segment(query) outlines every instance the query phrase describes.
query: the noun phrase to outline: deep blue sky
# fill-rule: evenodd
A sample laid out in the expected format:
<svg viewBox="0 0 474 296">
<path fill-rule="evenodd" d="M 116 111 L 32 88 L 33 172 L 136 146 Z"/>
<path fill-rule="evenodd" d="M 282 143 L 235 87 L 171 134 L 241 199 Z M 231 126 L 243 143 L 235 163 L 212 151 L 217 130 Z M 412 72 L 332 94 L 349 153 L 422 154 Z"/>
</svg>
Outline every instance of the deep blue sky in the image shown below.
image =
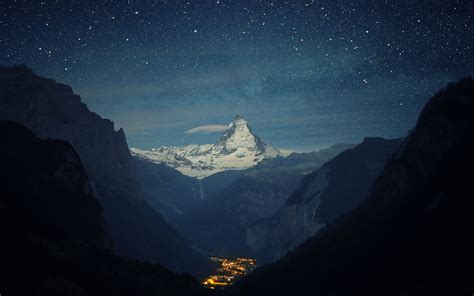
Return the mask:
<svg viewBox="0 0 474 296">
<path fill-rule="evenodd" d="M 202 125 L 228 124 L 238 112 L 247 119 L 257 134 L 276 147 L 309 150 L 339 142 L 358 142 L 365 136 L 399 137 L 414 126 L 418 113 L 431 95 L 445 84 L 473 72 L 473 1 L 321 1 L 238 1 L 234 0 L 194 1 L 110 1 L 2 1 L 0 12 L 0 64 L 26 64 L 39 74 L 70 84 L 92 110 L 115 121 L 116 125 L 125 129 L 130 146 L 145 148 L 167 145 L 213 142 L 219 134 L 184 134 L 186 130 Z"/>
</svg>

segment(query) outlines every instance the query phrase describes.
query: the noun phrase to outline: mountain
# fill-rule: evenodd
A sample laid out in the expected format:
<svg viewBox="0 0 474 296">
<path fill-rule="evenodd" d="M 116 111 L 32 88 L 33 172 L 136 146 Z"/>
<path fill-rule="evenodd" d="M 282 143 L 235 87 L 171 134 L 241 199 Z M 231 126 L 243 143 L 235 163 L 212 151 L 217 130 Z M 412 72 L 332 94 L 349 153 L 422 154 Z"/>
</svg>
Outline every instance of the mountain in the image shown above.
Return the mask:
<svg viewBox="0 0 474 296">
<path fill-rule="evenodd" d="M 311 172 L 316 167 L 320 167 L 329 160 L 333 158 L 341 152 L 354 147 L 354 144 L 338 143 L 326 148 L 321 149 L 317 151 L 307 152 L 293 152 L 286 156 L 282 156 L 280 155 L 274 158 L 270 159 L 265 159 L 258 163 L 256 167 L 257 170 L 262 171 L 266 169 L 279 168 L 288 168 L 309 169 Z"/>
<path fill-rule="evenodd" d="M 387 158 L 392 154 L 401 143 L 401 139 L 387 140 L 380 138 L 365 138 L 363 142 L 351 149 L 347 149 L 304 178 L 296 191 L 289 196 L 284 205 L 274 216 L 256 222 L 247 229 L 247 244 L 251 247 L 259 262 L 270 262 L 278 259 L 338 217 L 355 208 L 366 198 L 375 179 L 383 168 Z"/>
<path fill-rule="evenodd" d="M 102 215 L 102 208 L 94 195 L 87 175 L 77 154 L 69 143 L 63 141 L 48 139 L 44 140 L 38 139 L 31 131 L 20 125 L 9 121 L 0 121 L 0 133 L 4 140 L 4 145 L 0 145 L 1 169 L 0 181 L 2 218 L 9 222 L 18 221 L 20 225 L 29 225 L 31 231 L 44 228 L 50 230 L 43 235 L 59 237 L 63 239 L 73 238 L 86 245 L 105 249 L 110 248 L 110 243 L 104 228 L 104 219 Z M 18 213 L 18 217 L 12 213 Z M 4 236 L 1 241 L 5 242 Z"/>
<path fill-rule="evenodd" d="M 141 150 L 137 148 L 131 148 L 132 155 L 155 163 L 164 164 L 176 169 L 186 175 L 201 179 L 216 173 L 229 170 L 240 170 L 252 167 L 264 159 L 273 158 L 281 154 L 277 149 L 267 144 L 254 134 L 248 124 L 242 116 L 237 115 L 234 120 L 223 133 L 218 141 L 214 144 L 196 145 L 196 144 L 179 147 L 162 147 L 150 150 Z"/>
<path fill-rule="evenodd" d="M 110 251 L 110 244 L 104 228 L 103 209 L 95 197 L 86 172 L 78 155 L 69 143 L 61 140 L 39 139 L 31 131 L 20 125 L 12 122 L 0 121 L 0 134 L 3 140 L 0 150 L 0 231 L 2 242 L 0 246 L 0 285 L 2 295 L 185 295 L 208 295 L 192 276 L 175 274 L 158 265 L 139 263 L 112 255 Z"/>
<path fill-rule="evenodd" d="M 221 245 L 220 241 L 228 232 L 228 225 L 242 224 L 246 225 L 252 221 L 273 214 L 283 203 L 304 175 L 319 167 L 326 161 L 345 149 L 352 147 L 352 144 L 338 144 L 318 152 L 302 153 L 293 153 L 285 157 L 253 135 L 249 126 L 241 116 L 237 116 L 215 145 L 189 146 L 182 148 L 167 148 L 168 152 L 180 150 L 181 156 L 173 158 L 190 162 L 189 158 L 200 157 L 202 166 L 207 155 L 214 155 L 233 158 L 238 151 L 245 150 L 247 155 L 255 155 L 255 159 L 263 158 L 246 170 L 228 166 L 225 171 L 215 172 L 201 179 L 187 176 L 170 166 L 170 163 L 157 161 L 163 157 L 152 151 L 136 153 L 137 149 L 131 149 L 134 158 L 137 179 L 143 189 L 145 201 L 162 215 L 199 249 L 215 254 L 217 245 L 221 250 L 229 249 L 226 244 L 234 245 L 236 240 L 225 238 Z M 216 226 L 209 226 L 200 220 L 216 225 L 218 216 L 218 225 L 225 225 L 219 236 L 214 231 Z M 245 249 L 245 231 L 239 227 L 239 241 L 244 243 L 237 249 Z M 221 201 L 220 196 L 229 196 L 224 200 L 225 206 L 219 205 Z M 198 168 L 193 167 L 194 173 L 203 173 Z M 209 220 L 209 214 L 212 219 L 216 219 L 216 223 Z M 152 153 L 153 157 L 143 156 Z M 274 152 L 269 156 L 269 150 Z M 225 218 L 219 215 L 225 213 Z M 209 211 L 215 213 L 210 215 Z"/>
<path fill-rule="evenodd" d="M 346 149 L 353 148 L 353 144 L 338 144 L 316 152 L 306 153 L 294 153 L 287 157 L 278 156 L 271 159 L 265 159 L 255 166 L 246 170 L 219 172 L 200 181 L 205 197 L 199 206 L 189 212 L 177 227 L 193 245 L 210 255 L 235 256 L 240 255 L 253 256 L 252 251 L 247 244 L 246 239 L 247 228 L 254 223 L 259 220 L 273 216 L 284 204 L 287 199 L 294 191 L 304 176 L 308 173 L 316 169 Z"/>
<path fill-rule="evenodd" d="M 13 121 L 22 124 L 34 132 L 38 137 L 64 140 L 72 145 L 79 156 L 89 178 L 93 190 L 103 209 L 107 235 L 111 241 L 112 250 L 116 254 L 144 261 L 158 262 L 175 271 L 185 271 L 197 273 L 208 267 L 208 260 L 190 248 L 182 237 L 151 207 L 144 201 L 139 184 L 136 179 L 134 161 L 130 154 L 123 130 L 114 131 L 113 122 L 102 118 L 88 109 L 79 96 L 74 94 L 70 87 L 38 76 L 25 66 L 13 66 L 9 67 L 0 67 L 0 119 Z"/>
<path fill-rule="evenodd" d="M 185 175 L 174 169 L 163 164 L 157 164 L 140 158 L 134 157 L 137 180 L 140 184 L 143 191 L 144 200 L 157 211 L 162 214 L 165 219 L 172 225 L 176 225 L 183 215 L 184 215 L 198 204 L 204 198 L 202 189 L 198 180 L 194 178 Z"/>
<path fill-rule="evenodd" d="M 354 211 L 336 220 L 282 259 L 258 270 L 239 283 L 234 292 L 241 295 L 303 294 L 332 295 L 470 295 L 474 289 L 474 272 L 472 268 L 474 261 L 474 234 L 472 223 L 474 212 L 474 189 L 472 185 L 474 161 L 474 81 L 469 77 L 450 85 L 430 99 L 421 112 L 415 128 L 409 134 L 403 146 L 388 162 L 376 180 L 366 201 Z"/>
</svg>

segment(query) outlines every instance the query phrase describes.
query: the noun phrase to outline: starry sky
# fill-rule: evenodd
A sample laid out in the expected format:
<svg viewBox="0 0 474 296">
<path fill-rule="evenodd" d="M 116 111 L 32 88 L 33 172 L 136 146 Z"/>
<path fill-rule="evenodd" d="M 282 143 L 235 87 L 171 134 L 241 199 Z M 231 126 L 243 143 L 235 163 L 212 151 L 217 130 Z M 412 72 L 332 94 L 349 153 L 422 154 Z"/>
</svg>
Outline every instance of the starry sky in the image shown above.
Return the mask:
<svg viewBox="0 0 474 296">
<path fill-rule="evenodd" d="M 236 0 L 74 1 L 18 1 L 1 1 L 0 8 L 0 65 L 25 64 L 39 74 L 72 86 L 91 110 L 114 121 L 117 128 L 124 127 L 130 147 L 142 148 L 212 142 L 218 137 L 221 126 L 229 123 L 237 113 L 244 116 L 258 135 L 276 147 L 302 151 L 308 151 L 343 142 L 356 143 L 366 136 L 398 137 L 406 134 L 414 125 L 419 112 L 431 95 L 447 83 L 473 73 L 474 30 L 473 26 L 474 2 L 466 0 L 432 1 L 394 1 L 296 0 L 290 1 Z"/>
</svg>

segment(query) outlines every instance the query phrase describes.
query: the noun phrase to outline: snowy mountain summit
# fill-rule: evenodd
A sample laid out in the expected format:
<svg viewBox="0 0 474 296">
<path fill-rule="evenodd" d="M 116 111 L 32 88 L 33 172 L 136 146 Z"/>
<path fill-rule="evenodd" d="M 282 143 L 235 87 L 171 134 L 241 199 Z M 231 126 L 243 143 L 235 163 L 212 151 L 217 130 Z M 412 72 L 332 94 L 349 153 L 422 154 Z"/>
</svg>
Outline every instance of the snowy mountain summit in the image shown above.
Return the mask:
<svg viewBox="0 0 474 296">
<path fill-rule="evenodd" d="M 273 158 L 281 154 L 279 150 L 265 143 L 257 136 L 252 131 L 246 120 L 238 114 L 229 125 L 215 144 L 210 144 L 200 145 L 194 144 L 181 147 L 168 147 L 164 146 L 148 150 L 142 150 L 135 148 L 130 148 L 132 155 L 155 163 L 165 164 L 176 169 L 186 175 L 201 179 L 213 174 L 223 171 L 230 170 L 239 170 L 248 168 L 254 166 L 263 159 L 269 158 Z"/>
</svg>

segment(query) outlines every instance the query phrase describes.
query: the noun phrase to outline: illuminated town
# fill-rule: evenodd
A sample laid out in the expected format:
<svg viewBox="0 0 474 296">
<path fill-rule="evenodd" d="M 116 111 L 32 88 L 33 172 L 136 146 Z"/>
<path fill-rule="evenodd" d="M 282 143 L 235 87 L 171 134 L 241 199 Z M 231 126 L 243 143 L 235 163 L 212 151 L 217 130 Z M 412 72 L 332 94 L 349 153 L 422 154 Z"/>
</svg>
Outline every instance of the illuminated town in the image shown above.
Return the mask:
<svg viewBox="0 0 474 296">
<path fill-rule="evenodd" d="M 216 257 L 211 257 L 210 260 L 219 264 L 221 266 L 216 270 L 215 274 L 209 276 L 208 278 L 204 280 L 203 285 L 209 289 L 222 288 L 226 286 L 232 285 L 236 281 L 252 270 L 256 267 L 256 259 L 244 258 L 228 259 Z"/>
</svg>

